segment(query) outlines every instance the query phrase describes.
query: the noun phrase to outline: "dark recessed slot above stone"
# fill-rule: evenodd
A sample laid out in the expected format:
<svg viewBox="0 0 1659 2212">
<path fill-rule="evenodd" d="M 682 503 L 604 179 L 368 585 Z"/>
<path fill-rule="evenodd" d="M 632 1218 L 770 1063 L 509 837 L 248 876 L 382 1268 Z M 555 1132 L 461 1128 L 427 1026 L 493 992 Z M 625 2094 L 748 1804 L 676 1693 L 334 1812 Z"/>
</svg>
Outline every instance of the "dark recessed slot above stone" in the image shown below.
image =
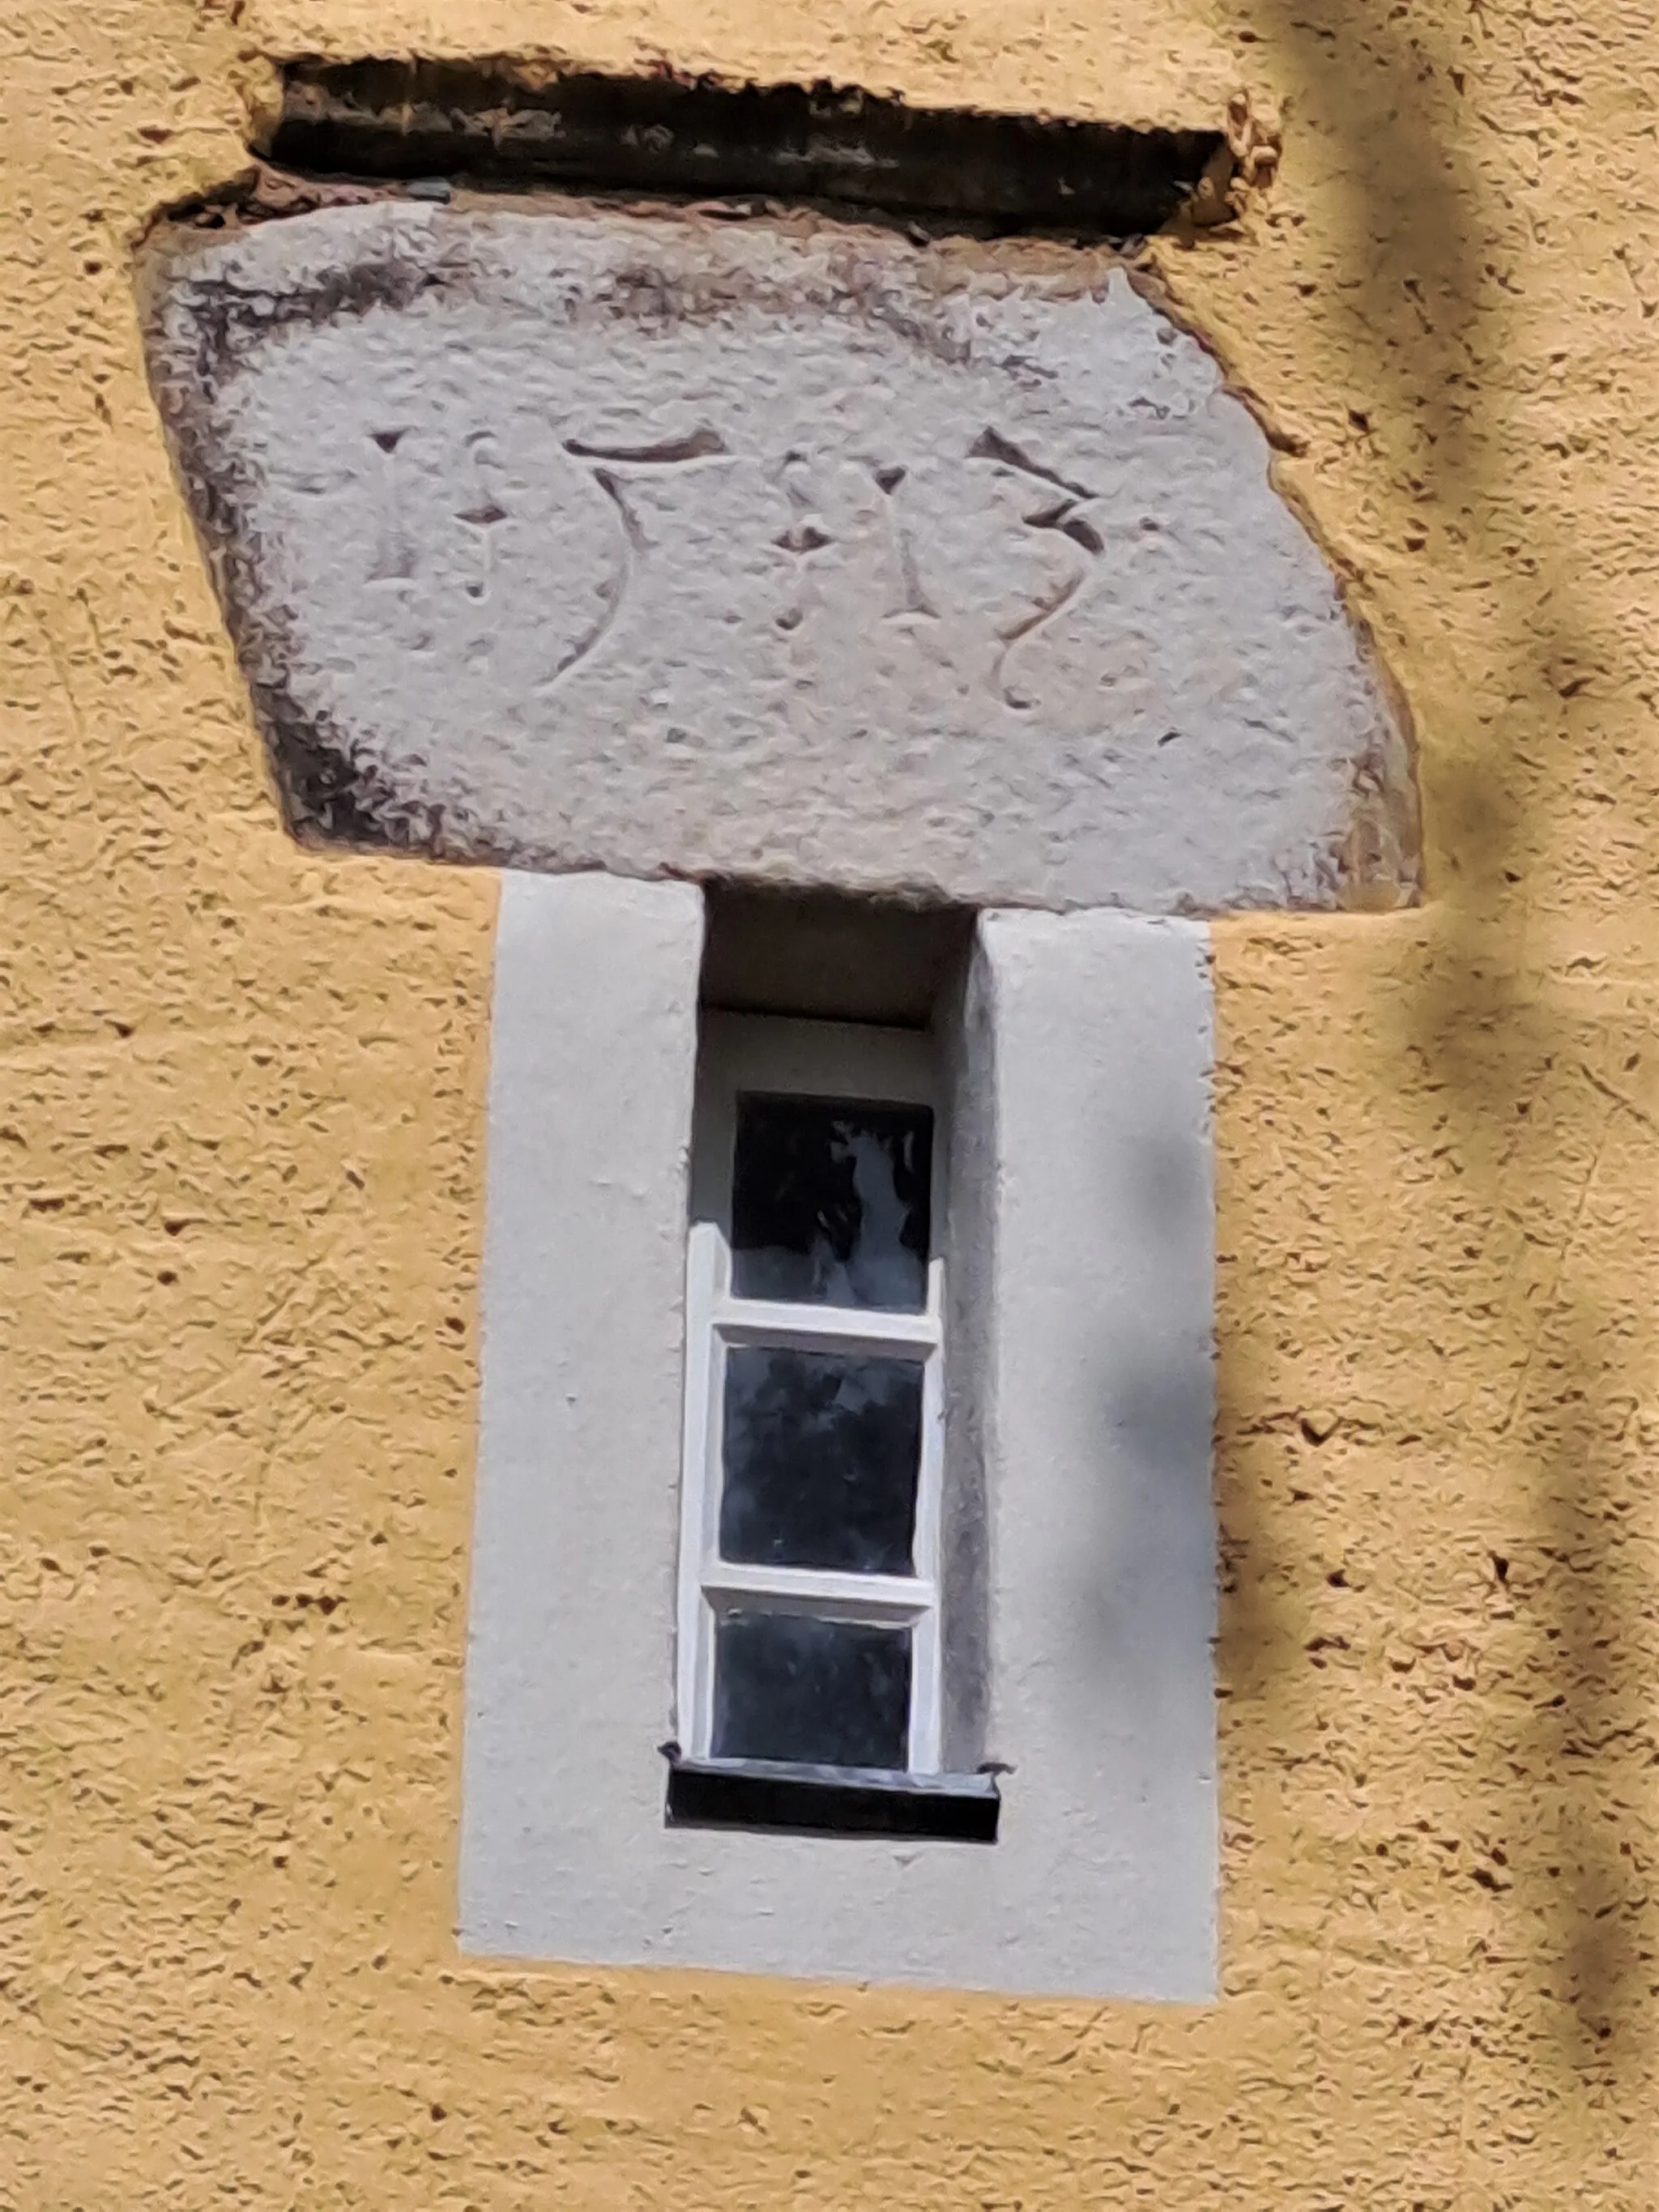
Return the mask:
<svg viewBox="0 0 1659 2212">
<path fill-rule="evenodd" d="M 754 194 L 826 201 L 960 219 L 995 229 L 1048 229 L 1111 238 L 1152 233 L 1171 218 L 1224 147 L 1219 132 L 1134 128 L 1085 120 L 913 106 L 861 92 L 792 85 L 732 88 L 669 76 L 616 77 L 583 72 L 538 82 L 506 63 L 368 60 L 343 64 L 303 59 L 286 68 L 282 115 L 270 152 L 278 164 L 314 173 L 386 178 L 455 177 L 521 187 L 537 183 L 712 196 Z"/>
</svg>

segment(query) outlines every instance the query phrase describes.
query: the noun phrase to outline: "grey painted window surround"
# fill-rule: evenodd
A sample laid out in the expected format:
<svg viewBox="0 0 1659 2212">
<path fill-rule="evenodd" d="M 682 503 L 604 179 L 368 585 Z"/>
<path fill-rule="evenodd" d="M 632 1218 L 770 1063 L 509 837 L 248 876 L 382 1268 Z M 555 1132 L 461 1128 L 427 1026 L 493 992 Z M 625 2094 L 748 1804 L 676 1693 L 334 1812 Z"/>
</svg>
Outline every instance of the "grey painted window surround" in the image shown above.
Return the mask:
<svg viewBox="0 0 1659 2212">
<path fill-rule="evenodd" d="M 954 1060 L 950 1208 L 952 1469 L 980 1528 L 988 1640 L 981 1719 L 987 1751 L 1009 1768 L 997 1843 L 678 1829 L 665 1824 L 663 1741 L 672 1734 L 685 1251 L 703 898 L 685 884 L 511 873 L 503 878 L 493 1020 L 480 1449 L 466 1700 L 459 1933 L 471 1952 L 557 1960 L 676 1964 L 809 1977 L 1198 2002 L 1216 1987 L 1216 1798 L 1212 1679 L 1211 994 L 1204 926 L 1113 912 L 990 911 L 979 916 Z"/>
</svg>

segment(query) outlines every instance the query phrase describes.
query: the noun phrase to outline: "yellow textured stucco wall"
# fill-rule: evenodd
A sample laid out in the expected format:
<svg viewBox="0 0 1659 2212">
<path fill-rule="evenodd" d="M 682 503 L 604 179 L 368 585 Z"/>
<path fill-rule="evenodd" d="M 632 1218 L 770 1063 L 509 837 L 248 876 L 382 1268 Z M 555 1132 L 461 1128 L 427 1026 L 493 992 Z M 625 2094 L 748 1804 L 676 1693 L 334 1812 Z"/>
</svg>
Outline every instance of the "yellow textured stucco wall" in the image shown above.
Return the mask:
<svg viewBox="0 0 1659 2212">
<path fill-rule="evenodd" d="M 1659 36 L 1645 0 L 13 0 L 0 21 L 0 2205 L 68 2208 L 1227 2205 L 1231 2212 L 1484 2212 L 1659 2203 Z M 1421 740 L 1431 903 L 1394 917 L 1234 922 L 1220 931 L 1224 2001 L 1202 2012 L 495 1969 L 456 1958 L 450 1938 L 492 884 L 486 875 L 319 856 L 283 839 L 203 571 L 170 481 L 135 328 L 129 254 L 153 209 L 239 167 L 269 56 L 524 50 L 619 66 L 653 55 L 733 75 L 833 76 L 956 102 L 1218 121 L 1231 94 L 1283 114 L 1277 181 L 1236 229 L 1160 253 L 1182 314 L 1206 335 L 1290 447 L 1283 481 L 1343 568 L 1411 703 Z"/>
</svg>

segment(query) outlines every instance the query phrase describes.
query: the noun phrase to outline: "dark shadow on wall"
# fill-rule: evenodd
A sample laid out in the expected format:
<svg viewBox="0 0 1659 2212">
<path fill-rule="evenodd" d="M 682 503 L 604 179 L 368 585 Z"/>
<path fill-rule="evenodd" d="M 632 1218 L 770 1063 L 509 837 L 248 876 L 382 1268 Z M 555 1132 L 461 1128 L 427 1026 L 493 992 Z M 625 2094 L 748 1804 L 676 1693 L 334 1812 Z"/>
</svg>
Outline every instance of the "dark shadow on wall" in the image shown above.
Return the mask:
<svg viewBox="0 0 1659 2212">
<path fill-rule="evenodd" d="M 465 63 L 383 58 L 343 63 L 303 58 L 289 63 L 270 152 L 277 163 L 313 174 L 415 179 L 459 176 L 487 187 L 554 186 L 816 198 L 1018 232 L 1049 225 L 1095 236 L 1143 235 L 1166 222 L 1227 152 L 1220 131 L 1113 125 L 1082 118 L 915 106 L 891 96 L 822 84 L 728 85 L 662 70 L 640 76 L 545 72 L 499 57 Z"/>
<path fill-rule="evenodd" d="M 1462 1402 L 1494 1405 L 1519 1373 L 1494 1431 L 1469 1431 L 1470 1465 L 1497 1475 L 1490 1505 L 1470 1505 L 1463 1537 L 1526 1649 L 1500 1710 L 1485 1675 L 1486 1726 L 1506 1731 L 1501 1760 L 1488 1759 L 1470 1820 L 1496 1818 L 1508 1837 L 1507 1867 L 1488 1870 L 1506 1959 L 1521 1961 L 1534 2053 L 1555 2052 L 1560 2088 L 1628 2081 L 1638 2064 L 1656 1929 L 1617 1816 L 1620 1777 L 1638 1771 L 1642 1746 L 1631 1743 L 1644 1624 L 1624 1539 L 1640 1464 L 1632 1412 L 1643 1389 L 1606 1284 L 1614 1278 L 1594 1180 L 1605 1148 L 1647 1119 L 1613 1033 L 1571 1012 L 1520 964 L 1523 920 L 1571 805 L 1571 744 L 1595 742 L 1565 702 L 1606 666 L 1607 650 L 1568 574 L 1577 551 L 1540 505 L 1512 538 L 1502 523 L 1524 507 L 1515 478 L 1514 394 L 1529 303 L 1509 287 L 1506 239 L 1521 220 L 1477 164 L 1479 69 L 1504 66 L 1500 41 L 1477 9 L 1474 60 L 1459 49 L 1451 16 L 1375 11 L 1364 21 L 1322 1 L 1255 0 L 1249 22 L 1261 54 L 1290 58 L 1291 123 L 1316 117 L 1342 167 L 1347 232 L 1328 267 L 1305 272 L 1329 296 L 1355 368 L 1352 422 L 1430 520 L 1414 557 L 1449 566 L 1484 544 L 1488 665 L 1504 673 L 1484 713 L 1472 698 L 1485 671 L 1447 676 L 1442 716 L 1419 697 L 1427 892 L 1437 909 L 1389 1056 L 1413 1074 L 1409 1101 L 1422 1152 L 1451 1181 L 1443 1231 L 1449 1270 L 1465 1238 L 1467 1268 L 1447 1285 L 1447 1311 L 1458 1319 L 1492 1298 L 1488 1346 Z M 1223 1673 L 1273 1739 L 1293 1662 L 1310 1662 L 1281 1593 L 1291 1576 L 1289 1524 L 1246 1474 L 1224 1483 Z M 1261 1318 L 1252 1334 L 1223 1334 L 1218 1437 L 1224 1470 L 1260 1465 L 1264 1426 L 1274 1424 L 1273 1345 Z M 1546 1302 L 1530 1311 L 1502 1299 L 1514 1222 L 1534 1187 L 1548 1193 L 1555 1215 L 1542 1236 Z M 1252 1068 L 1235 1110 L 1258 1110 L 1273 1070 Z M 1601 1271 L 1574 1265 L 1574 1247 L 1600 1235 Z M 1310 1224 L 1341 1267 L 1342 1224 Z M 1396 1433 L 1370 1449 L 1401 1455 L 1418 1440 Z"/>
</svg>

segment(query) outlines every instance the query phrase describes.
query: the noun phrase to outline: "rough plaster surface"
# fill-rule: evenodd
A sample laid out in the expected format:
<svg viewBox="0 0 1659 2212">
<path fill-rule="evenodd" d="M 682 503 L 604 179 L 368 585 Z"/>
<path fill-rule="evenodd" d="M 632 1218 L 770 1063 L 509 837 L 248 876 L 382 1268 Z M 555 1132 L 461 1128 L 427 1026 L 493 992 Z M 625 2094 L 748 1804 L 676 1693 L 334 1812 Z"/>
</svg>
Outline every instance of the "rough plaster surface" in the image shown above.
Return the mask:
<svg viewBox="0 0 1659 2212">
<path fill-rule="evenodd" d="M 0 1031 L 0 2196 L 27 2212 L 222 2212 L 222 2207 L 748 2208 L 1282 2212 L 1650 2212 L 1659 2196 L 1654 2034 L 1659 1796 L 1654 1125 L 1659 1115 L 1659 769 L 1649 702 L 1659 690 L 1651 9 L 1603 0 L 1570 9 L 1168 5 L 1109 15 L 1077 0 L 970 0 L 942 11 L 790 0 L 659 0 L 592 13 L 549 0 L 258 0 L 245 12 L 159 0 L 95 10 L 19 0 L 0 13 L 0 347 L 3 1028 Z M 1416 713 L 1432 906 L 1395 920 L 1310 917 L 1217 925 L 1223 1997 L 1194 2012 L 461 1960 L 453 1938 L 494 879 L 296 849 L 284 835 L 144 383 L 125 250 L 155 208 L 235 172 L 261 48 L 375 52 L 469 39 L 608 63 L 664 50 L 696 66 L 893 82 L 923 97 L 1207 121 L 1236 82 L 1288 114 L 1279 181 L 1235 234 L 1156 251 L 1164 282 L 1279 425 L 1285 478 L 1344 566 Z"/>
<path fill-rule="evenodd" d="M 1414 817 L 1406 755 L 1317 549 L 1268 484 L 1268 441 L 1198 344 L 1156 313 L 1103 258 L 1049 248 L 926 246 L 871 228 L 563 210 L 532 213 L 388 204 L 324 209 L 224 238 L 190 232 L 155 274 L 152 371 L 294 820 L 303 832 L 526 866 L 837 885 L 1059 907 L 1120 902 L 1148 910 L 1392 902 L 1414 880 Z"/>
<path fill-rule="evenodd" d="M 967 1115 L 988 1127 L 977 1162 L 989 1188 L 952 1194 L 981 1235 L 970 1248 L 952 1220 L 945 1246 L 974 1271 L 981 1325 L 991 1695 L 985 1751 L 1009 1768 L 996 1844 L 707 1832 L 665 1826 L 662 1742 L 674 1734 L 672 1626 L 679 1523 L 684 1260 L 702 899 L 689 886 L 512 874 L 502 886 L 493 1019 L 477 1532 L 467 1663 L 459 1931 L 465 1948 L 483 1954 L 1047 1993 L 1203 2000 L 1215 1982 L 1214 1540 L 1209 1464 L 1213 1412 L 1210 977 L 1201 926 L 1115 915 L 984 916 L 975 963 Z"/>
<path fill-rule="evenodd" d="M 463 15 L 427 0 L 247 0 L 240 16 L 253 50 L 270 56 L 350 58 L 413 52 L 459 58 L 509 53 L 561 65 L 644 73 L 669 59 L 686 74 L 711 74 L 726 82 L 839 83 L 890 89 L 917 105 L 948 106 L 959 100 L 1006 112 L 1084 116 L 1139 126 L 1213 125 L 1242 83 L 1237 48 L 1213 16 L 1171 11 L 1113 26 L 1109 69 L 1104 67 L 1097 12 L 1079 0 L 1007 0 L 994 8 L 928 15 L 860 7 L 826 17 L 817 0 L 777 0 L 759 12 L 750 0 L 636 0 L 632 7 L 597 10 L 589 0 L 472 0 Z"/>
</svg>

